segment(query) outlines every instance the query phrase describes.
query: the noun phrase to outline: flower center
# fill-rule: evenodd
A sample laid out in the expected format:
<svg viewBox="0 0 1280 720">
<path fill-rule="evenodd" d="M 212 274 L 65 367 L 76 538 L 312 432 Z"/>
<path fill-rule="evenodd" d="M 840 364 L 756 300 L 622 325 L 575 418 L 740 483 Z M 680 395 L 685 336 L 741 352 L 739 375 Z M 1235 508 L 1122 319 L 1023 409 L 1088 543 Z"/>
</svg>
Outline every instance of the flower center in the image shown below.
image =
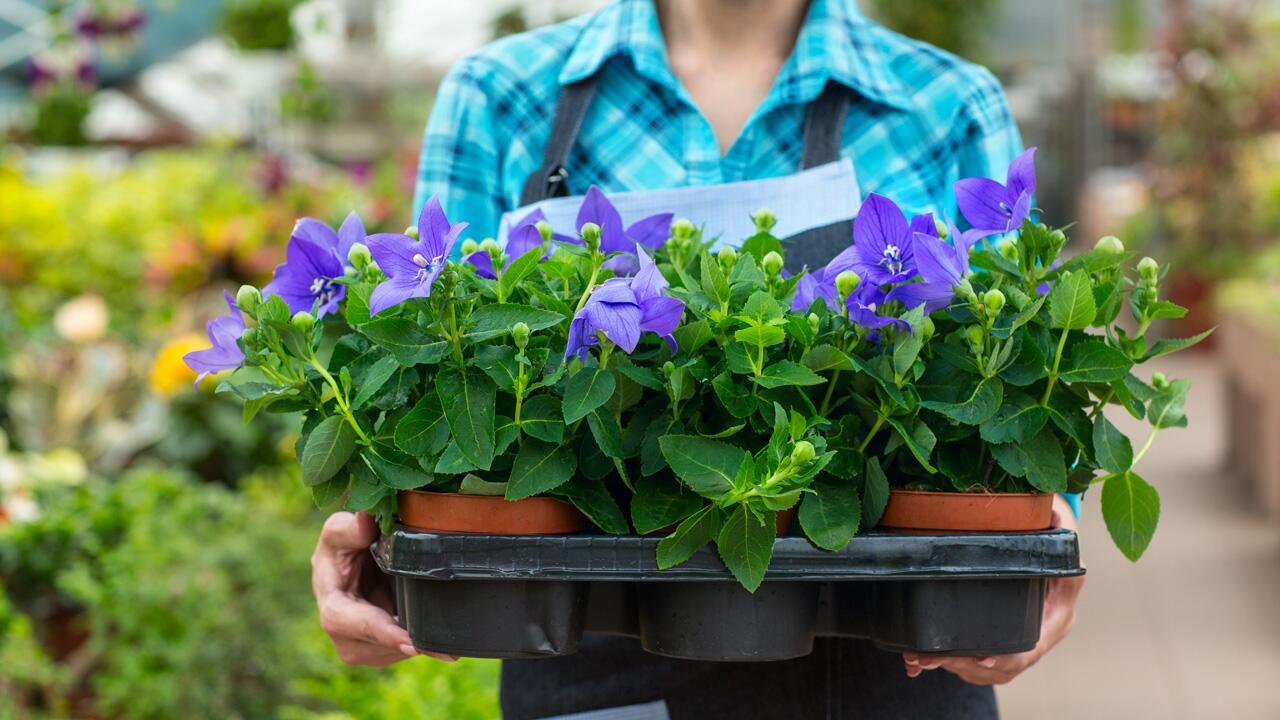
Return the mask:
<svg viewBox="0 0 1280 720">
<path fill-rule="evenodd" d="M 332 300 L 338 286 L 334 283 L 332 278 L 320 277 L 316 277 L 310 286 L 309 290 L 320 302 L 322 306 L 329 304 Z"/>
<path fill-rule="evenodd" d="M 443 261 L 443 257 L 430 260 L 420 253 L 416 253 L 412 258 L 412 261 L 421 268 L 415 275 L 415 280 L 420 283 L 424 282 L 428 282 L 432 280 L 433 274 Z"/>
<path fill-rule="evenodd" d="M 891 273 L 895 275 L 902 273 L 904 266 L 901 256 L 901 250 L 897 245 L 889 244 L 884 250 L 880 265 Z"/>
</svg>

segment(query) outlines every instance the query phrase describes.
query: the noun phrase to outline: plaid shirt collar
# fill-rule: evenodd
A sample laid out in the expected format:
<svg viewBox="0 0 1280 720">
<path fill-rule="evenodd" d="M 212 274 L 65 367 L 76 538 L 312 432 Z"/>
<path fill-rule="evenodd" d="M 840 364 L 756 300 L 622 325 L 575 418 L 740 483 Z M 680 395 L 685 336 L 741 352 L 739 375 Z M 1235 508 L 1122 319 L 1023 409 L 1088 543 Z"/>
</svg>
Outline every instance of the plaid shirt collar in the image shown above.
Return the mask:
<svg viewBox="0 0 1280 720">
<path fill-rule="evenodd" d="M 766 110 L 777 105 L 807 103 L 815 99 L 829 79 L 834 79 L 871 100 L 902 110 L 910 108 L 908 92 L 898 78 L 891 74 L 875 35 L 867 31 L 871 23 L 861 13 L 852 0 L 813 0 L 792 54 L 784 65 L 761 109 Z M 616 0 L 592 16 L 581 32 L 558 79 L 561 85 L 575 82 L 593 74 L 615 55 L 629 55 L 638 74 L 677 93 L 681 92 L 679 82 L 670 67 L 653 0 Z"/>
</svg>

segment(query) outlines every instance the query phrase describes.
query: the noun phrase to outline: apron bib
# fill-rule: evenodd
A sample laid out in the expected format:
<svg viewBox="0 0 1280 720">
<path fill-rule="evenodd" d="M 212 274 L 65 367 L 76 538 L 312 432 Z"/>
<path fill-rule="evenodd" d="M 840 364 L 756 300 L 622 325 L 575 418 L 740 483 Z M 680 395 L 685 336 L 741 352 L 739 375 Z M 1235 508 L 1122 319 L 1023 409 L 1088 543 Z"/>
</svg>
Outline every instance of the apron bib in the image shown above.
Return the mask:
<svg viewBox="0 0 1280 720">
<path fill-rule="evenodd" d="M 792 660 L 764 663 L 719 663 L 671 659 L 642 652 L 637 639 L 588 634 L 575 655 L 537 660 L 507 660 L 502 665 L 500 700 L 506 720 L 549 719 L 574 714 L 573 720 L 741 720 L 745 718 L 786 718 L 790 720 L 874 718 L 984 720 L 997 718 L 994 690 L 970 685 L 950 673 L 934 670 L 914 679 L 906 678 L 900 655 L 879 650 L 864 640 L 818 638 L 812 655 Z M 788 270 L 823 266 L 852 243 L 852 221 L 861 203 L 852 161 L 840 157 L 842 128 L 852 90 L 831 82 L 807 109 L 800 172 L 783 177 L 715 185 L 609 194 L 626 223 L 657 212 L 670 212 L 704 225 L 705 236 L 735 243 L 755 232 L 749 213 L 768 206 L 779 218 L 773 233 L 784 240 Z M 597 75 L 562 88 L 542 166 L 529 177 L 522 191 L 521 208 L 503 215 L 500 232 L 502 240 L 512 224 L 537 207 L 543 209 L 553 228 L 575 227 L 580 197 L 567 197 L 568 159 L 596 87 Z"/>
</svg>

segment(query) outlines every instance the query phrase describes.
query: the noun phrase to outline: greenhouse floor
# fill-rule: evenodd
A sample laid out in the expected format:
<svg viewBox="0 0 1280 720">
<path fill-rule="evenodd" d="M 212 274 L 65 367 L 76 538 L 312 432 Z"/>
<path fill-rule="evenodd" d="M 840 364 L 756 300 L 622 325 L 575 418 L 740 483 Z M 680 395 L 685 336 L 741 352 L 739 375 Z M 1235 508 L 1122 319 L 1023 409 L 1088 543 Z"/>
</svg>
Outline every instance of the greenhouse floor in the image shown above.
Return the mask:
<svg viewBox="0 0 1280 720">
<path fill-rule="evenodd" d="M 1072 635 L 1050 655 L 1013 684 L 999 689 L 1002 715 L 1010 720 L 1087 718 L 1244 719 L 1280 718 L 1280 521 L 1263 517 L 1236 481 L 1223 473 L 1226 425 L 1221 377 L 1211 355 L 1196 353 L 1156 364 L 1172 377 L 1189 377 L 1195 382 L 1188 405 L 1189 429 L 1163 432 L 1138 470 L 1162 492 L 1162 515 L 1155 540 L 1138 565 L 1131 565 L 1108 540 L 1095 493 L 1084 500 L 1082 550 L 1089 573 Z M 1123 411 L 1113 418 L 1137 438 L 1146 435 Z"/>
</svg>

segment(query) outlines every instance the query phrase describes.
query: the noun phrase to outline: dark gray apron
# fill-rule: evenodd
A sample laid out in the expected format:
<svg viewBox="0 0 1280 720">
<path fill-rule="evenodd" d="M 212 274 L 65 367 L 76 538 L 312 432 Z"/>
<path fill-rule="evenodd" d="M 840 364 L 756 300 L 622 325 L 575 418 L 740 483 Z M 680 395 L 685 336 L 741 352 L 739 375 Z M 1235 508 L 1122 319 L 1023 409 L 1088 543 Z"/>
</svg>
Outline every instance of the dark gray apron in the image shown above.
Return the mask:
<svg viewBox="0 0 1280 720">
<path fill-rule="evenodd" d="M 501 705 L 506 720 L 527 720 L 664 701 L 666 714 L 674 720 L 741 720 L 754 719 L 823 720 L 899 718 L 905 720 L 978 720 L 998 717 L 993 688 L 971 685 L 942 670 L 929 671 L 914 680 L 906 677 L 901 656 L 875 649 L 869 642 L 849 639 L 817 639 L 812 655 L 794 660 L 762 663 L 715 663 L 671 659 L 644 653 L 635 638 L 587 634 L 576 654 L 559 658 L 505 661 L 502 668 Z M 522 192 L 521 205 L 568 195 L 568 159 L 595 91 L 596 75 L 565 87 L 558 101 L 543 166 L 529 177 Z M 801 169 L 839 160 L 845 114 L 853 93 L 838 83 L 830 83 L 806 111 Z M 794 272 L 806 265 L 819 268 L 852 243 L 852 221 L 844 221 L 806 231 L 787 239 L 787 267 Z M 633 709 L 626 717 L 643 717 Z"/>
</svg>

